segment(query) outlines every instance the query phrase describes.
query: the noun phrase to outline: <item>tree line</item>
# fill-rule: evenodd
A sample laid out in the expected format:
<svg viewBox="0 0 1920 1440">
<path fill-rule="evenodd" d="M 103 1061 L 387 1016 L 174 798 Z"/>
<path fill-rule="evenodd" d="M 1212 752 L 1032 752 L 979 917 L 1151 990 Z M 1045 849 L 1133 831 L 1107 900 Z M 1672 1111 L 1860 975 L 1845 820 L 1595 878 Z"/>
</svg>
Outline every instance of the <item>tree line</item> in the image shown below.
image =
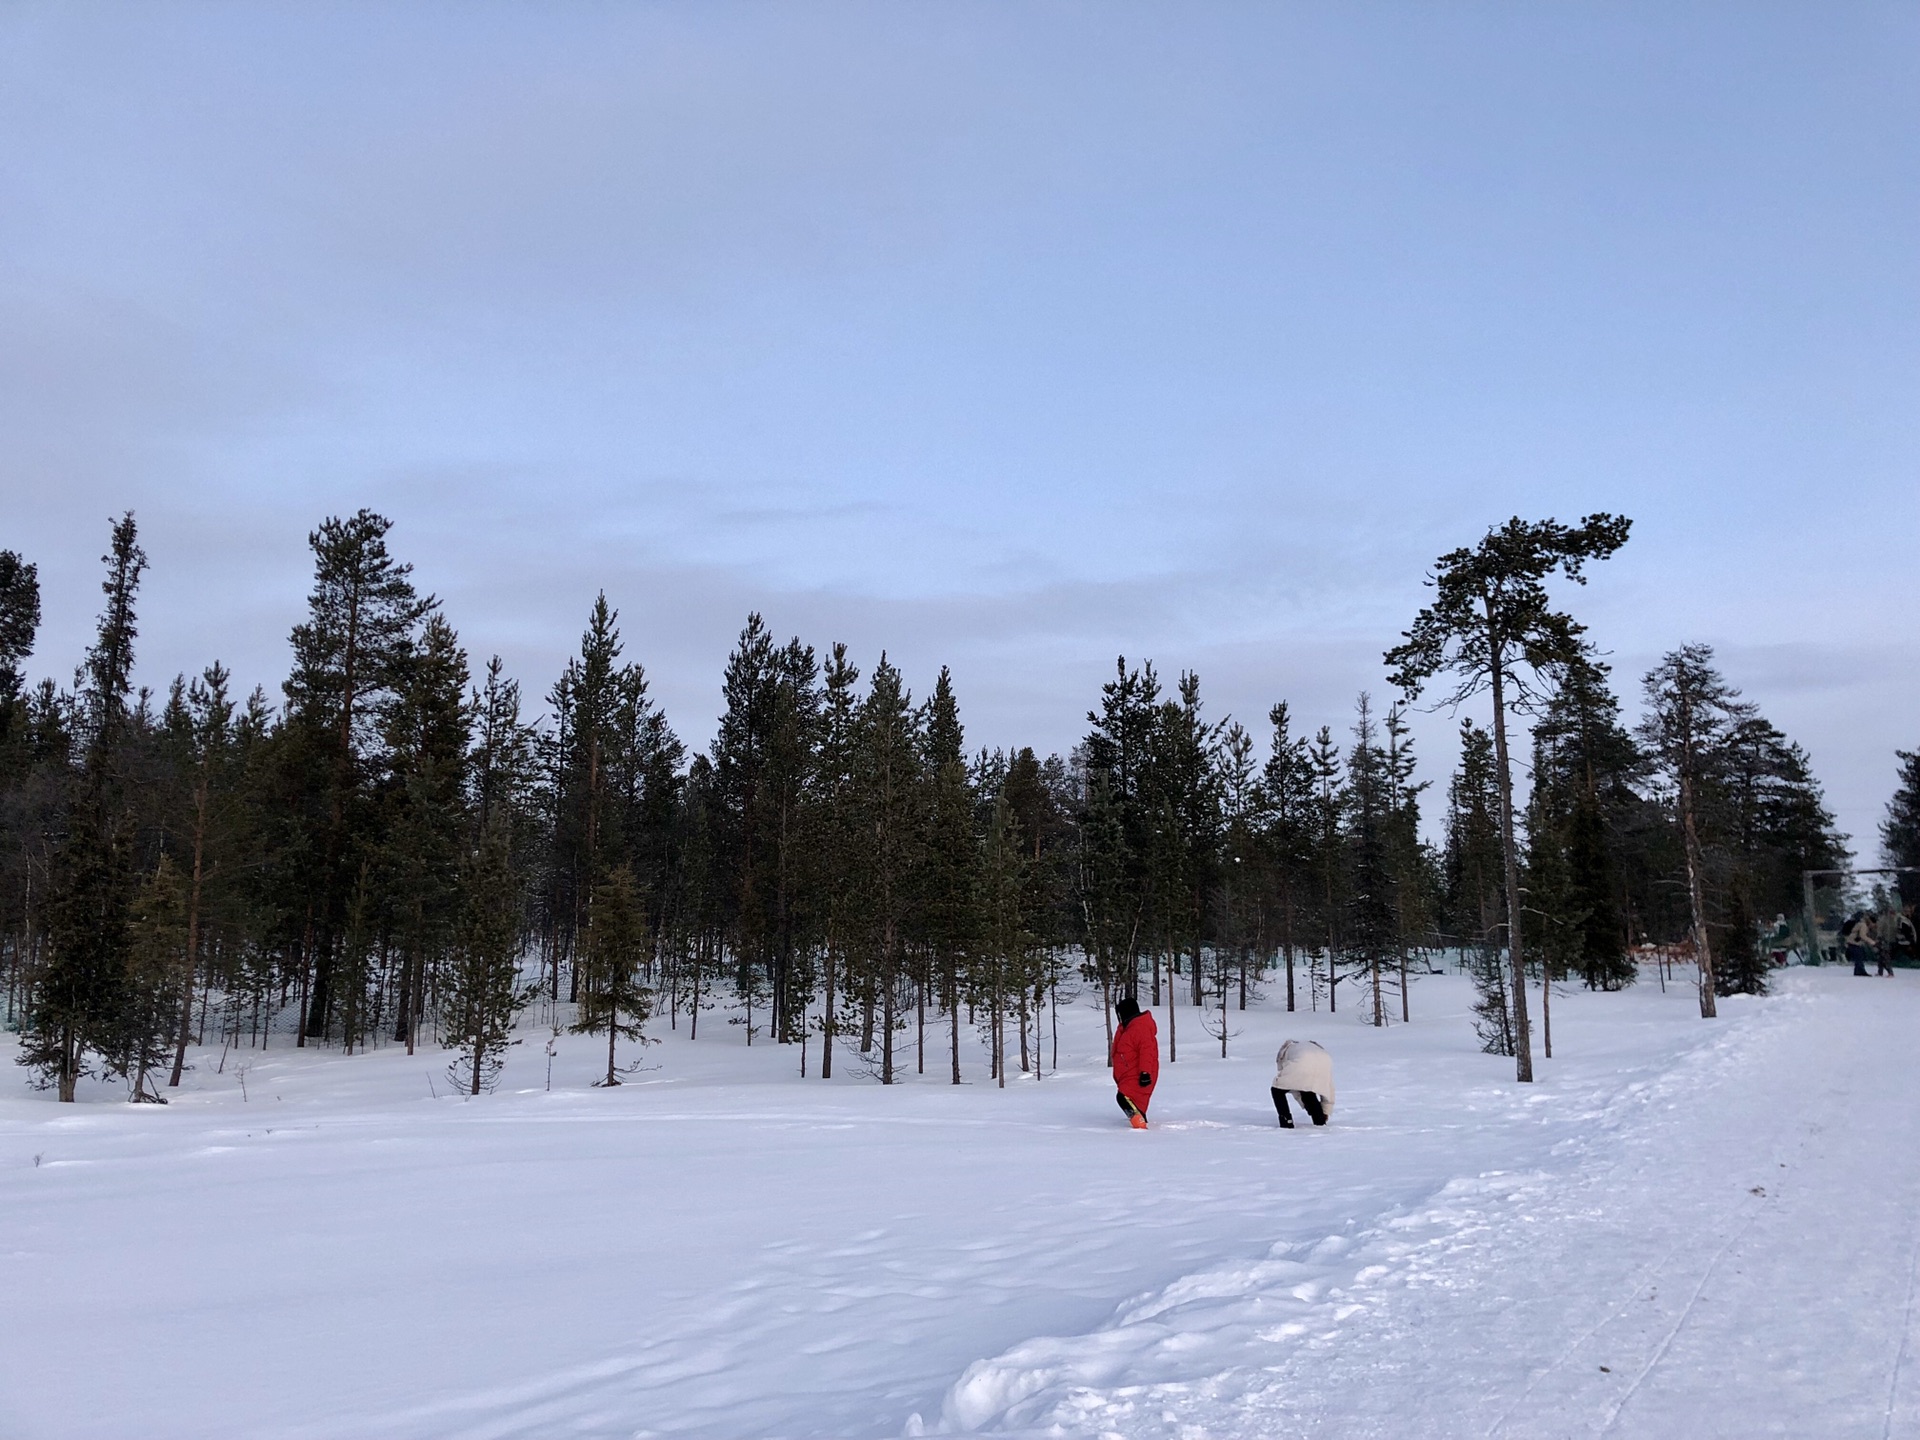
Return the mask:
<svg viewBox="0 0 1920 1440">
<path fill-rule="evenodd" d="M 605 1041 L 604 1084 L 620 1083 L 653 1026 L 698 1032 L 716 1013 L 822 1078 L 847 1065 L 890 1084 L 911 1068 L 959 1082 L 983 1045 L 988 1080 L 1057 1067 L 1059 1004 L 1126 996 L 1167 1007 L 1169 1048 L 1228 1045 L 1233 1015 L 1268 988 L 1288 1007 L 1346 1009 L 1375 1026 L 1411 1018 L 1411 982 L 1444 955 L 1464 960 L 1475 976 L 1482 1041 L 1532 1070 L 1527 988 L 1569 979 L 1607 990 L 1633 982 L 1633 945 L 1693 940 L 1706 1014 L 1715 994 L 1765 987 L 1760 921 L 1794 906 L 1801 868 L 1842 864 L 1844 851 L 1803 752 L 1736 695 L 1704 646 L 1681 646 L 1644 678 L 1645 719 L 1627 726 L 1605 661 L 1543 587 L 1625 542 L 1625 520 L 1507 525 L 1435 566 L 1435 599 L 1386 658 L 1398 701 L 1359 695 L 1350 722 L 1307 730 L 1277 701 L 1258 734 L 1205 710 L 1198 676 L 1119 660 L 1070 755 L 968 748 L 951 675 L 943 668 L 920 699 L 884 652 L 864 672 L 844 646 L 782 641 L 752 614 L 724 666 L 717 734 L 694 754 L 669 725 L 603 594 L 536 714 L 497 657 L 475 668 L 442 607 L 389 548 L 390 522 L 365 509 L 312 531 L 313 585 L 278 696 L 239 690 L 218 661 L 155 694 L 133 683 L 139 590 L 147 563 L 131 513 L 111 526 L 97 634 L 69 686 L 24 677 L 40 619 L 35 567 L 0 550 L 0 956 L 20 1063 L 64 1101 L 90 1073 L 124 1080 L 131 1099 L 162 1100 L 196 1047 L 441 1045 L 460 1089 L 489 1089 L 525 1015 Z M 1453 702 L 1490 690 L 1492 726 L 1465 721 L 1437 845 L 1425 839 L 1408 707 L 1443 673 Z M 1508 717 L 1530 722 L 1532 787 L 1517 801 Z"/>
</svg>

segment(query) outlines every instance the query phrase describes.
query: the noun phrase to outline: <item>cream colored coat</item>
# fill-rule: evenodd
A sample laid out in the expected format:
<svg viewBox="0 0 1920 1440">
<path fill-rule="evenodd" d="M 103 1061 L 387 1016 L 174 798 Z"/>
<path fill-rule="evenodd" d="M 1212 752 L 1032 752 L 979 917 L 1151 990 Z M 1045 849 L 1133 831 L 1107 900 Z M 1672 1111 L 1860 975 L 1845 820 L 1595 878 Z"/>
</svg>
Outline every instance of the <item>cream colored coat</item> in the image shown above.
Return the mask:
<svg viewBox="0 0 1920 1440">
<path fill-rule="evenodd" d="M 1325 1110 L 1332 1112 L 1335 1094 L 1330 1054 L 1316 1042 L 1289 1040 L 1282 1045 L 1276 1057 L 1277 1070 L 1272 1088 L 1285 1091 L 1309 1092 L 1319 1096 Z"/>
</svg>

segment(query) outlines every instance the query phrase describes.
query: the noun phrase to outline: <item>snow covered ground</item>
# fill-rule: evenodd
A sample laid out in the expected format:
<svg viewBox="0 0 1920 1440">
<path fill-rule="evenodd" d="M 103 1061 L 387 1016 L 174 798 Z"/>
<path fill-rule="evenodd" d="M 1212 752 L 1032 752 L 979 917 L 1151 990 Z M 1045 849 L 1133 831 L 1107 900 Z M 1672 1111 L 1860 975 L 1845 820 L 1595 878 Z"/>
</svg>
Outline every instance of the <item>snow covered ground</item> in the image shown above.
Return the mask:
<svg viewBox="0 0 1920 1440">
<path fill-rule="evenodd" d="M 1226 1061 L 1183 1007 L 1181 1061 L 1168 1069 L 1149 1132 L 1126 1130 L 1101 1070 L 1098 1010 L 1063 1010 L 1063 1071 L 993 1090 L 969 1041 L 970 1085 L 954 1090 L 934 1072 L 889 1090 L 855 1074 L 800 1080 L 793 1054 L 706 1018 L 699 1042 L 669 1038 L 627 1087 L 591 1091 L 596 1042 L 563 1040 L 551 1093 L 538 1040 L 517 1049 L 496 1095 L 449 1096 L 439 1055 L 298 1051 L 204 1056 L 171 1106 L 126 1107 L 104 1088 L 65 1108 L 9 1078 L 0 1092 L 0 1248 L 7 1258 L 0 1349 L 0 1437 L 872 1437 L 964 1431 L 1062 1436 L 1887 1436 L 1920 1434 L 1920 1358 L 1911 1342 L 1920 1228 L 1920 977 L 1865 981 L 1832 969 L 1788 972 L 1774 998 L 1726 1002 L 1719 1022 L 1700 1022 L 1688 988 L 1555 997 L 1555 1057 L 1532 1088 L 1474 1047 L 1460 979 L 1422 979 L 1412 1025 L 1374 1032 L 1348 1015 L 1285 1014 L 1270 1001 L 1241 1017 Z M 1287 1034 L 1319 1039 L 1335 1053 L 1341 1097 L 1330 1128 L 1278 1131 L 1265 1093 L 1273 1050 Z"/>
</svg>

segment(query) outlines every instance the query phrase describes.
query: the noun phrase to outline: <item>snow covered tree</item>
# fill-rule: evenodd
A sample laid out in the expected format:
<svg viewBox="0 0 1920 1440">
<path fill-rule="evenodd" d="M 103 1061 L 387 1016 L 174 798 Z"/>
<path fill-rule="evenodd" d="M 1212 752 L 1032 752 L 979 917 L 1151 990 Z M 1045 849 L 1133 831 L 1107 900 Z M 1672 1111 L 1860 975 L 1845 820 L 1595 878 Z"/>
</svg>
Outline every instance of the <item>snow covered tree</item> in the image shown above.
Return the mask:
<svg viewBox="0 0 1920 1440">
<path fill-rule="evenodd" d="M 1500 825 L 1507 900 L 1507 945 L 1511 970 L 1517 1080 L 1531 1083 L 1533 1066 L 1527 1006 L 1512 777 L 1507 728 L 1508 707 L 1526 705 L 1536 696 L 1535 675 L 1579 656 L 1583 628 L 1566 613 L 1552 609 L 1544 581 L 1555 573 L 1582 584 L 1586 562 L 1608 558 L 1627 540 L 1628 519 L 1599 512 L 1570 528 L 1553 521 L 1525 522 L 1516 517 L 1490 533 L 1475 547 L 1457 549 L 1439 558 L 1433 578 L 1434 602 L 1419 613 L 1402 644 L 1385 653 L 1392 680 L 1411 702 L 1442 671 L 1459 677 L 1447 700 L 1455 705 L 1485 690 L 1492 700 L 1495 773 L 1500 795 Z"/>
</svg>

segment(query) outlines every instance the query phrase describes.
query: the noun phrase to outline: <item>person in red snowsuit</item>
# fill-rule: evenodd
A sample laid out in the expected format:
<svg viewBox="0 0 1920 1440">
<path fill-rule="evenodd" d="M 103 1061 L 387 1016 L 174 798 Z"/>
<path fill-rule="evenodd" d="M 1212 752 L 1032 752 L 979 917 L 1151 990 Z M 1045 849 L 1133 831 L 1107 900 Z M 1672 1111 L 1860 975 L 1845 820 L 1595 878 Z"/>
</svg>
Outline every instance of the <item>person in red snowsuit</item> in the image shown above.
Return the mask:
<svg viewBox="0 0 1920 1440">
<path fill-rule="evenodd" d="M 1121 1025 L 1112 1043 L 1112 1070 L 1117 1089 L 1117 1102 L 1135 1129 L 1147 1129 L 1146 1114 L 1159 1073 L 1159 1061 L 1156 1023 L 1150 1012 L 1142 1012 L 1135 998 L 1127 995 L 1116 1004 L 1116 1014 Z"/>
</svg>

